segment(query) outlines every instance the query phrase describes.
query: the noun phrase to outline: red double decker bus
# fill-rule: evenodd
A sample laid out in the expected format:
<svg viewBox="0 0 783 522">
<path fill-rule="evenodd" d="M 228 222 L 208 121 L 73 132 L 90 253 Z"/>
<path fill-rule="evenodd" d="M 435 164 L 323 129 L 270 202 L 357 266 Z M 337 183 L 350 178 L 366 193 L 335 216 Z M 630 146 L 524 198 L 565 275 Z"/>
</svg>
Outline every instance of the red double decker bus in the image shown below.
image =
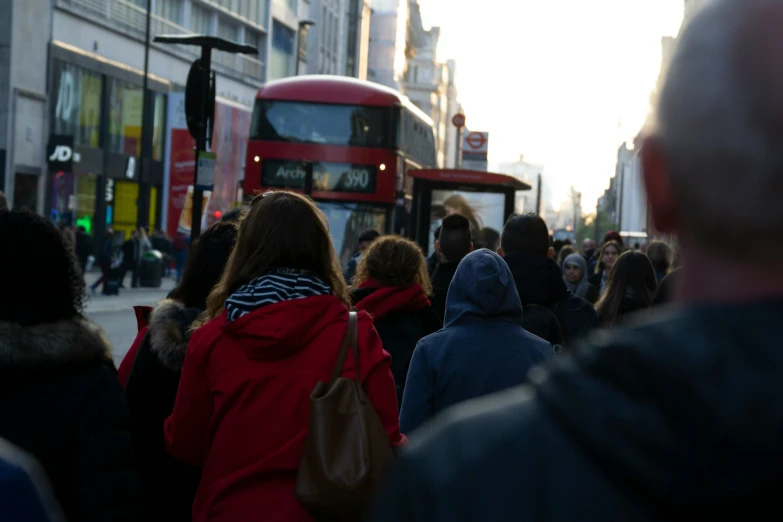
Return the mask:
<svg viewBox="0 0 783 522">
<path fill-rule="evenodd" d="M 342 261 L 346 262 L 356 248 L 358 236 L 363 230 L 372 228 L 382 233 L 406 233 L 412 186 L 408 170 L 435 167 L 436 155 L 432 120 L 398 92 L 380 85 L 345 77 L 319 75 L 295 77 L 268 83 L 258 91 L 251 123 L 244 182 L 245 195 L 271 189 L 287 189 L 308 193 L 329 218 L 331 232 Z"/>
</svg>

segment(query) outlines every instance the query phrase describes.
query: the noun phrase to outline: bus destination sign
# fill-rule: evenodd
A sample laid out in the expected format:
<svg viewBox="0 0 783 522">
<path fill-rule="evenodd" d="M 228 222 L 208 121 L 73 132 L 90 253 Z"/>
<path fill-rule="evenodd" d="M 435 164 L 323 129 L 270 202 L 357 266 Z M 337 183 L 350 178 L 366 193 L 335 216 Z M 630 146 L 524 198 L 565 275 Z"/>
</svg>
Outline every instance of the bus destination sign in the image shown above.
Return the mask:
<svg viewBox="0 0 783 522">
<path fill-rule="evenodd" d="M 377 170 L 376 166 L 341 163 L 313 162 L 313 190 L 325 192 L 360 193 L 374 194 L 376 192 Z M 306 166 L 303 162 L 286 160 L 263 160 L 261 186 L 272 188 L 305 189 Z"/>
</svg>

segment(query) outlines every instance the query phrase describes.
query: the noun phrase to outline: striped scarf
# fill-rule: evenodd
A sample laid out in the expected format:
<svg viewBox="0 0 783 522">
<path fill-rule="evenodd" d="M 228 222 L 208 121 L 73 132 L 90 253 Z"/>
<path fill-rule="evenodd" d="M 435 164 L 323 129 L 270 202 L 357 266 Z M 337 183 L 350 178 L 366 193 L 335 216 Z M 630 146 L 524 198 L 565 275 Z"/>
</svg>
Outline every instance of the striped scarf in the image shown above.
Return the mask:
<svg viewBox="0 0 783 522">
<path fill-rule="evenodd" d="M 264 306 L 285 301 L 332 294 L 332 289 L 312 272 L 293 269 L 277 269 L 256 278 L 233 293 L 225 304 L 228 321 L 231 322 Z"/>
</svg>

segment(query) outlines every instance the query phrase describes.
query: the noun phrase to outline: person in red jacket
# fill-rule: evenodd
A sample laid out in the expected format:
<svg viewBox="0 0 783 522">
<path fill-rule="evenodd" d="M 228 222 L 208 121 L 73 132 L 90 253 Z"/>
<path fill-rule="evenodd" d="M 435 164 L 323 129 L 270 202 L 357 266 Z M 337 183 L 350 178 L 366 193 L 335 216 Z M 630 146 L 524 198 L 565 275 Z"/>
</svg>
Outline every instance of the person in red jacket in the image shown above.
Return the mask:
<svg viewBox="0 0 783 522">
<path fill-rule="evenodd" d="M 310 394 L 318 381 L 329 381 L 348 323 L 349 295 L 328 232 L 325 216 L 307 198 L 288 192 L 271 192 L 255 198 L 239 229 L 237 243 L 222 278 L 207 300 L 206 323 L 193 333 L 188 346 L 173 412 L 164 425 L 167 450 L 175 457 L 203 470 L 193 509 L 193 522 L 261 520 L 269 522 L 309 522 L 313 519 L 295 498 L 295 482 L 307 432 Z M 359 312 L 359 374 L 365 390 L 386 429 L 391 447 L 401 445 L 405 439 L 400 433 L 394 380 L 390 368 L 390 355 L 386 353 L 367 313 Z M 342 375 L 355 376 L 354 360 L 348 357 Z"/>
</svg>

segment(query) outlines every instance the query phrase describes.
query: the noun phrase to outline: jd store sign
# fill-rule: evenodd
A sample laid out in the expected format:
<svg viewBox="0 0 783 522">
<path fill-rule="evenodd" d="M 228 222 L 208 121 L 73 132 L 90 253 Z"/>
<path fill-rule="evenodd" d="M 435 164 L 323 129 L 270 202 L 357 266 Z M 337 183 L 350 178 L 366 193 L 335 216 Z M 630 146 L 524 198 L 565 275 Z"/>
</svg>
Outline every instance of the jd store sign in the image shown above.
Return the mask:
<svg viewBox="0 0 783 522">
<path fill-rule="evenodd" d="M 56 171 L 73 172 L 73 164 L 80 161 L 80 157 L 79 153 L 74 151 L 74 140 L 73 136 L 57 135 L 50 135 L 49 142 L 47 148 L 47 162 L 50 171 Z"/>
</svg>

